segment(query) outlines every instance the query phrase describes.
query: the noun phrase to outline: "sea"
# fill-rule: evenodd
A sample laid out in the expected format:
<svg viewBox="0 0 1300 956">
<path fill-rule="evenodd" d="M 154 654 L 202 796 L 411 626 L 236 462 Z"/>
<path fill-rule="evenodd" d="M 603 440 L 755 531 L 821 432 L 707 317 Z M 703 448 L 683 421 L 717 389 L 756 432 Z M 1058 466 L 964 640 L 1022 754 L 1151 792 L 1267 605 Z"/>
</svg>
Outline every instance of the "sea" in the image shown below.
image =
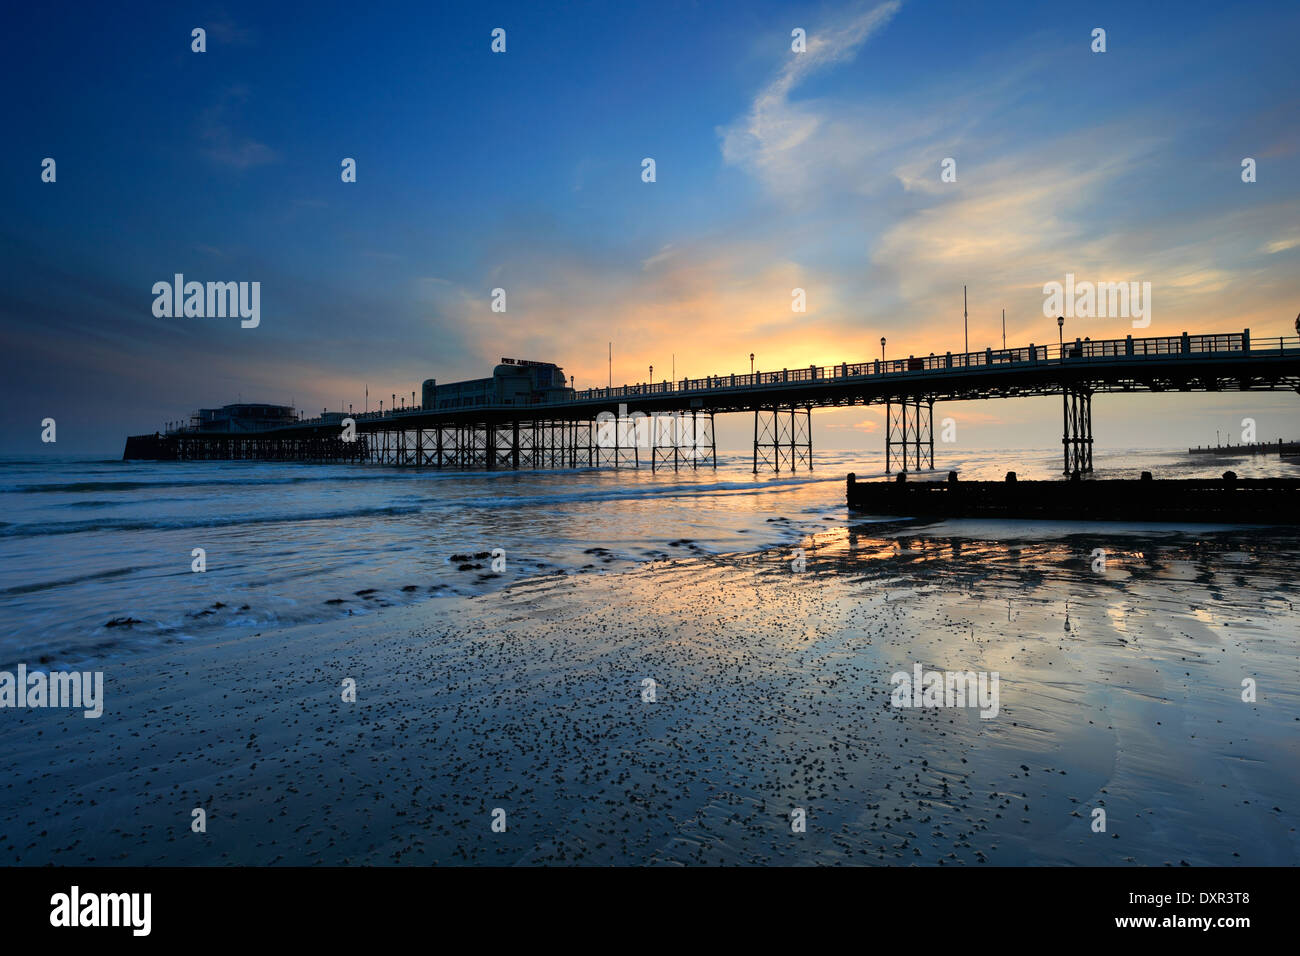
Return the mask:
<svg viewBox="0 0 1300 956">
<path fill-rule="evenodd" d="M 812 535 L 878 518 L 848 515 L 844 482 L 851 471 L 861 480 L 885 477 L 879 452 L 817 452 L 813 470 L 754 474 L 750 453 L 720 454 L 717 466 L 683 470 L 636 468 L 458 472 L 362 465 L 235 462 L 128 462 L 90 458 L 0 459 L 0 668 L 21 662 L 53 669 L 84 666 L 177 643 L 214 641 L 294 625 L 376 613 L 381 608 L 462 595 L 488 595 L 524 578 L 546 575 L 611 574 L 638 564 L 694 555 L 747 553 L 796 546 Z M 1186 449 L 1099 449 L 1097 478 L 1137 476 L 1146 469 L 1161 477 L 1213 477 L 1230 468 L 1242 477 L 1300 476 L 1300 462 L 1271 456 L 1232 458 L 1187 455 Z M 1013 469 L 1021 478 L 1060 478 L 1060 449 L 1031 451 L 984 450 L 942 454 L 939 471 L 914 477 L 940 479 L 953 469 L 966 480 L 999 479 Z M 971 522 L 970 535 L 1034 531 L 1023 522 Z M 1112 531 L 1194 533 L 1197 526 L 1141 525 Z M 1046 538 L 1090 527 L 1057 522 L 1036 530 Z"/>
</svg>

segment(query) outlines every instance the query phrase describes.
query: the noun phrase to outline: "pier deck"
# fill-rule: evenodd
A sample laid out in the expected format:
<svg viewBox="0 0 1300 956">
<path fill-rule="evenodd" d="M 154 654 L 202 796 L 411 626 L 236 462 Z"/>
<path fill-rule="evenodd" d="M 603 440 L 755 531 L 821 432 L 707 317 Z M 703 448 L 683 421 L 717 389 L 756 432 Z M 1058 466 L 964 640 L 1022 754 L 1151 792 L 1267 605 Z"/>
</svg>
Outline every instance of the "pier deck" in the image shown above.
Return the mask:
<svg viewBox="0 0 1300 956">
<path fill-rule="evenodd" d="M 558 401 L 491 404 L 453 410 L 423 407 L 343 415 L 342 411 L 255 433 L 223 434 L 187 428 L 129 439 L 123 458 L 175 460 L 236 459 L 359 462 L 435 468 L 639 467 L 702 467 L 716 464 L 714 415 L 740 412 L 754 415 L 753 470 L 794 471 L 813 468 L 811 409 L 855 405 L 885 406 L 885 469 L 913 470 L 934 467 L 933 405 L 940 402 L 1061 395 L 1063 406 L 1063 471 L 1087 474 L 1093 470 L 1092 402 L 1095 395 L 1112 393 L 1300 391 L 1300 337 L 1252 338 L 1248 329 L 1241 332 L 1072 342 L 807 367 L 579 390 Z"/>
</svg>

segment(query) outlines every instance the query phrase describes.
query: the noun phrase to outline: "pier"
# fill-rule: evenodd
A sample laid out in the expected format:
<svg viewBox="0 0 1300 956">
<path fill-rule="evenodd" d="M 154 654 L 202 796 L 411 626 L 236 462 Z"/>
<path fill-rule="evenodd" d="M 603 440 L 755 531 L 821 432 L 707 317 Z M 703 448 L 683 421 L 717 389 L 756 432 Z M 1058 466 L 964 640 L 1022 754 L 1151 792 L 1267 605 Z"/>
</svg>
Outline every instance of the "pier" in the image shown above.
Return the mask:
<svg viewBox="0 0 1300 956">
<path fill-rule="evenodd" d="M 934 469 L 934 407 L 937 402 L 1061 395 L 1063 474 L 1087 474 L 1093 471 L 1092 403 L 1095 396 L 1113 393 L 1300 391 L 1300 337 L 1255 338 L 1244 332 L 1096 340 L 865 361 L 579 390 L 546 401 L 502 402 L 451 409 L 428 405 L 352 415 L 327 411 L 320 418 L 264 427 L 255 433 L 221 434 L 186 426 L 128 439 L 123 458 L 157 460 L 236 460 L 350 462 L 433 469 L 580 467 L 716 468 L 715 415 L 741 413 L 753 415 L 753 471 L 793 472 L 813 469 L 812 411 L 816 408 L 884 404 L 887 424 L 883 451 L 886 471 Z"/>
</svg>

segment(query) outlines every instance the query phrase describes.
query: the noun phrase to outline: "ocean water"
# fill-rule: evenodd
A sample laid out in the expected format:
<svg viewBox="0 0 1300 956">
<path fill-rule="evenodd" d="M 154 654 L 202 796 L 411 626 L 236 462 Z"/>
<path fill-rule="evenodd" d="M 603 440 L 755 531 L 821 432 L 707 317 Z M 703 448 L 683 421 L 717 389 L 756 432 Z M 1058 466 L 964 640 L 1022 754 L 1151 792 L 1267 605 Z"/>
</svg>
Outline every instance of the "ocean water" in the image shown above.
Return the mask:
<svg viewBox="0 0 1300 956">
<path fill-rule="evenodd" d="M 285 626 L 373 613 L 385 606 L 492 591 L 523 578 L 549 574 L 605 573 L 678 554 L 747 552 L 794 545 L 810 534 L 870 519 L 847 515 L 844 476 L 884 477 L 879 450 L 868 452 L 817 452 L 813 472 L 753 475 L 748 454 L 721 455 L 718 467 L 695 470 L 593 469 L 504 472 L 443 472 L 367 466 L 232 462 L 148 463 L 85 459 L 0 460 L 0 668 L 20 662 L 57 668 L 84 665 L 177 642 L 208 641 Z M 1210 477 L 1232 467 L 1241 477 L 1300 474 L 1300 464 L 1276 458 L 1191 459 L 1181 450 L 1098 451 L 1098 477 L 1134 477 L 1145 468 L 1162 477 Z M 940 445 L 938 479 L 951 467 L 967 479 L 1000 479 L 1009 469 L 1026 478 L 1060 477 L 1060 450 L 945 453 Z M 1000 531 L 988 522 L 969 522 L 965 533 L 987 537 Z M 205 549 L 206 571 L 191 570 L 195 548 Z M 492 572 L 492 550 L 504 551 L 505 571 Z M 1055 524 L 1040 531 L 1049 537 L 1080 529 Z M 962 533 L 962 522 L 947 522 L 943 534 Z"/>
</svg>

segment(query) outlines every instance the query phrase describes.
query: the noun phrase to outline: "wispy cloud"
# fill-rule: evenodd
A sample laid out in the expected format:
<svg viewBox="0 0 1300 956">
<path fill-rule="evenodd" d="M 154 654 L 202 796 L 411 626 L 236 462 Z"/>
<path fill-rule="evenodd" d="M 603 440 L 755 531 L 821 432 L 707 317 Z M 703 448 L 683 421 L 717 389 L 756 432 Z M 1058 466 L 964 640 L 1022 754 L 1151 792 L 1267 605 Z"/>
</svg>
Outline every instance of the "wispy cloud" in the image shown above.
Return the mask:
<svg viewBox="0 0 1300 956">
<path fill-rule="evenodd" d="M 200 24 L 207 30 L 209 37 L 223 44 L 233 46 L 251 46 L 257 42 L 258 34 L 255 29 L 237 23 L 226 14 L 223 13 Z"/>
<path fill-rule="evenodd" d="M 853 58 L 868 38 L 885 26 L 901 7 L 899 0 L 892 0 L 869 9 L 858 8 L 840 21 L 811 31 L 808 36 L 806 53 L 789 53 L 789 59 L 776 76 L 755 98 L 747 115 L 741 120 L 721 130 L 723 155 L 727 162 L 752 168 L 775 192 L 786 192 L 805 179 L 801 150 L 824 125 L 824 119 L 811 106 L 790 101 L 791 95 L 798 85 L 813 74 Z"/>
<path fill-rule="evenodd" d="M 240 85 L 227 90 L 217 102 L 202 113 L 199 122 L 199 136 L 202 142 L 201 152 L 214 164 L 239 170 L 244 170 L 275 162 L 279 156 L 271 147 L 237 131 L 234 126 L 238 121 L 242 105 L 249 98 L 249 91 Z"/>
<path fill-rule="evenodd" d="M 853 60 L 865 58 L 900 8 L 888 3 L 854 10 L 809 35 L 809 54 L 789 54 L 739 118 L 719 130 L 726 164 L 748 172 L 779 205 L 761 226 L 746 222 L 747 235 L 781 231 L 787 239 L 783 255 L 803 264 L 811 298 L 830 306 L 801 319 L 814 341 L 834 331 L 865 344 L 864 327 L 874 326 L 905 352 L 962 346 L 961 286 L 971 287 L 971 345 L 979 347 L 1001 340 L 1000 308 L 1008 307 L 1009 339 L 1041 336 L 1042 285 L 1072 272 L 1095 281 L 1151 281 L 1155 291 L 1154 334 L 1224 325 L 1269 315 L 1268 303 L 1298 285 L 1263 259 L 1299 246 L 1292 229 L 1295 202 L 1257 203 L 1249 191 L 1197 202 L 1169 201 L 1169 185 L 1180 180 L 1198 191 L 1197 169 L 1187 162 L 1188 148 L 1202 141 L 1198 118 L 1155 94 L 1129 97 L 1115 108 L 1081 113 L 1068 125 L 1059 114 L 1059 95 L 1077 87 L 1060 68 L 1072 53 L 1052 37 L 1015 37 L 978 55 L 976 63 L 919 75 L 907 84 L 892 83 L 887 96 L 866 83 L 819 75 L 819 98 L 798 99 L 799 87 L 814 74 L 840 72 Z M 1118 320 L 1082 333 L 1125 335 L 1129 323 Z M 940 181 L 940 161 L 956 157 L 957 182 Z"/>
</svg>

